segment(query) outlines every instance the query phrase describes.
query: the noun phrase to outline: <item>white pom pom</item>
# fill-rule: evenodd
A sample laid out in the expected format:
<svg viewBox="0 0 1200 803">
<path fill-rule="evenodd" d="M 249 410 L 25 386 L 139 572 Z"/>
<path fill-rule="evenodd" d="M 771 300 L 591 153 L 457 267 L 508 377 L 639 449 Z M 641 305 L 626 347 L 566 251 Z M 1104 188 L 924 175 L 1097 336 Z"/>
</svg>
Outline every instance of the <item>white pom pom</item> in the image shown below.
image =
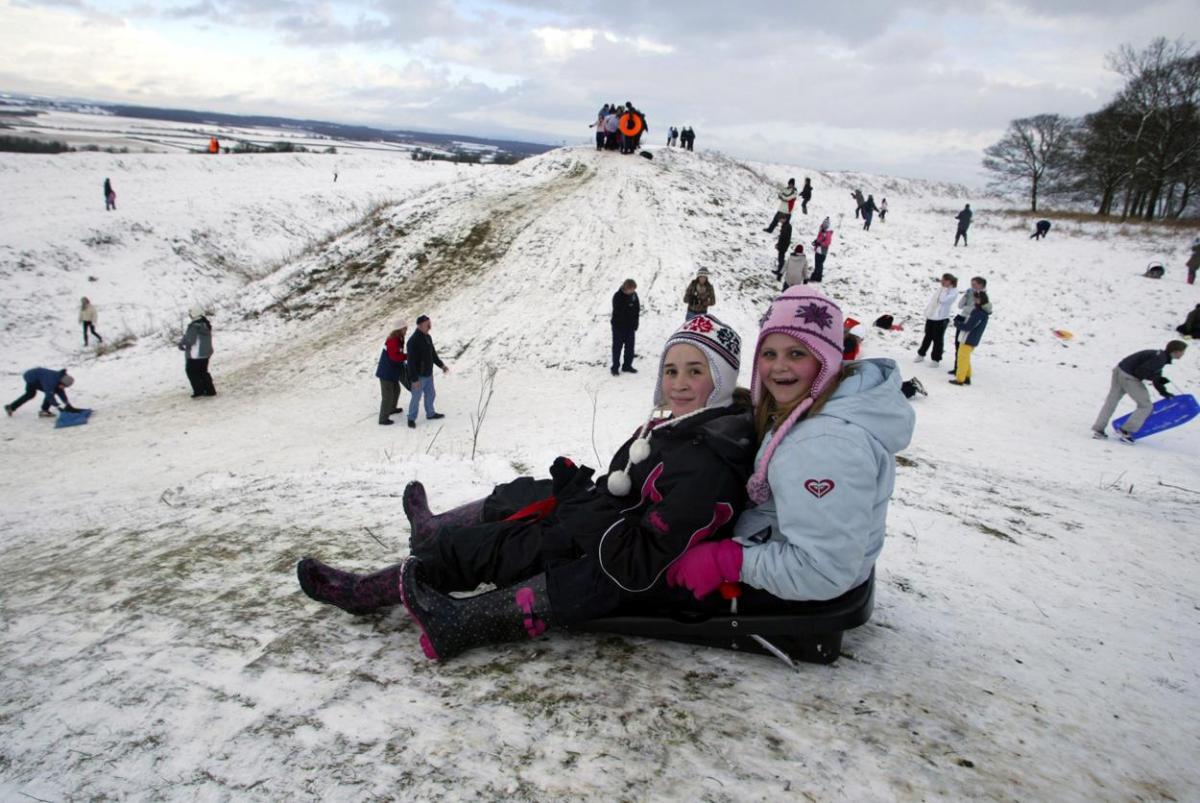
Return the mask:
<svg viewBox="0 0 1200 803">
<path fill-rule="evenodd" d="M 617 471 L 609 474 L 607 480 L 607 489 L 612 494 L 619 497 L 628 495 L 631 489 L 631 481 L 627 471 Z"/>
<path fill-rule="evenodd" d="M 639 464 L 648 458 L 651 450 L 650 445 L 647 439 L 637 439 L 631 445 L 629 451 L 629 457 L 632 464 Z"/>
</svg>

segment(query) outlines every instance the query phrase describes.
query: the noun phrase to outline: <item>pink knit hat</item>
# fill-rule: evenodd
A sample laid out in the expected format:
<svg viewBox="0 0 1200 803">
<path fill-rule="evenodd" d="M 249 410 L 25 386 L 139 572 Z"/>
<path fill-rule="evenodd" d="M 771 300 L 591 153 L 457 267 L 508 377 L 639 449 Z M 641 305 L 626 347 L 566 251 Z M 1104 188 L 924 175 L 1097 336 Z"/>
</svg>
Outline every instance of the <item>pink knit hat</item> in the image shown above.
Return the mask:
<svg viewBox="0 0 1200 803">
<path fill-rule="evenodd" d="M 775 299 L 760 323 L 760 330 L 753 355 L 754 360 L 751 386 L 753 403 L 756 407 L 763 402 L 764 393 L 762 379 L 758 370 L 758 357 L 764 340 L 772 333 L 784 333 L 800 341 L 820 362 L 821 368 L 813 382 L 808 395 L 781 424 L 777 424 L 771 440 L 747 486 L 750 499 L 760 504 L 770 497 L 767 470 L 775 449 L 795 423 L 810 409 L 815 400 L 837 377 L 842 365 L 843 343 L 843 313 L 837 305 L 809 285 L 794 285 Z"/>
</svg>

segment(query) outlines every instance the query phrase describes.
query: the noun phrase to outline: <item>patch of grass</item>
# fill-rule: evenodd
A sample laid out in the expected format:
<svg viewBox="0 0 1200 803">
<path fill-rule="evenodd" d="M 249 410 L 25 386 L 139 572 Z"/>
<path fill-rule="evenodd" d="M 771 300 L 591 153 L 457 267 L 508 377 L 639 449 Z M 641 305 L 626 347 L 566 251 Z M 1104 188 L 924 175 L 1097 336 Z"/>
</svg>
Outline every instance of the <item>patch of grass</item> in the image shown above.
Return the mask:
<svg viewBox="0 0 1200 803">
<path fill-rule="evenodd" d="M 131 347 L 136 344 L 137 338 L 133 333 L 125 332 L 115 337 L 111 337 L 97 345 L 94 350 L 95 357 L 102 357 Z"/>
<path fill-rule="evenodd" d="M 981 522 L 974 522 L 974 526 L 982 532 L 993 537 L 1016 545 L 1018 542 L 1010 535 L 1002 531 Z"/>
</svg>

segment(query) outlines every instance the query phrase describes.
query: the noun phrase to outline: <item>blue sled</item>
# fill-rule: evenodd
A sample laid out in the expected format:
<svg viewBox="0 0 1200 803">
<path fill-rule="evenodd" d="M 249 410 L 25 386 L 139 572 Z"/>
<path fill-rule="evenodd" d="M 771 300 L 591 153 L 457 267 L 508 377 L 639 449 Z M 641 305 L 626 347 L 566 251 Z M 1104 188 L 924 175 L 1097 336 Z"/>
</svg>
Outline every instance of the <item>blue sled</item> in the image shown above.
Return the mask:
<svg viewBox="0 0 1200 803">
<path fill-rule="evenodd" d="M 61 411 L 56 421 L 55 428 L 59 428 L 75 426 L 86 424 L 93 410 L 84 408 L 73 412 Z"/>
<path fill-rule="evenodd" d="M 1153 434 L 1182 425 L 1200 414 L 1200 406 L 1194 396 L 1186 393 L 1169 398 L 1156 401 L 1153 405 L 1153 411 L 1144 424 L 1136 433 L 1132 434 L 1133 440 L 1139 440 Z M 1132 414 L 1127 414 L 1113 420 L 1111 425 L 1115 431 L 1123 426 Z"/>
</svg>

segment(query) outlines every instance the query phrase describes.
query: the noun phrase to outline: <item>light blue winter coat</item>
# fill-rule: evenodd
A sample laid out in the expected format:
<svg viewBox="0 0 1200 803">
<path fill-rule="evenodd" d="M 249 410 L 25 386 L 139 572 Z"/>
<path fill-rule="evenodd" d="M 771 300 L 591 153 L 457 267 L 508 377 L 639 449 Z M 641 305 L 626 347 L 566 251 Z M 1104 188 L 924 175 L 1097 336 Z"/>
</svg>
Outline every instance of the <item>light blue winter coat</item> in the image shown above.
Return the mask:
<svg viewBox="0 0 1200 803">
<path fill-rule="evenodd" d="M 834 598 L 866 581 L 883 546 L 888 502 L 894 488 L 895 454 L 910 444 L 916 416 L 901 390 L 901 380 L 896 363 L 889 359 L 871 359 L 854 362 L 854 373 L 845 379 L 818 413 L 795 424 L 775 451 L 767 473 L 772 495 L 765 503 L 746 510 L 736 523 L 734 538 L 745 546 L 740 581 L 788 600 L 824 600 Z M 770 433 L 758 451 L 756 466 L 774 433 Z"/>
</svg>

